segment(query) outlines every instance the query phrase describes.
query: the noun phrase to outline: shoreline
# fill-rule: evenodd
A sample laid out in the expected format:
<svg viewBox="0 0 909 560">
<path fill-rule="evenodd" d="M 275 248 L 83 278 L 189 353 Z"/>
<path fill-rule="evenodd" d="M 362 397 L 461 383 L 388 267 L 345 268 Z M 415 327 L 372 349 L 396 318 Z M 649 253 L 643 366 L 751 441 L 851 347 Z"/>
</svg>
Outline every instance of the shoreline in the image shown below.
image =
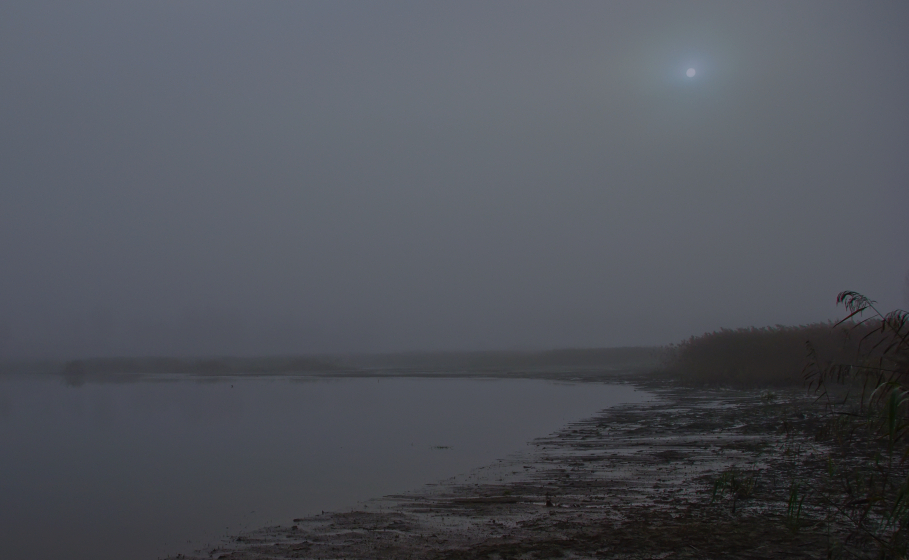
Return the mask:
<svg viewBox="0 0 909 560">
<path fill-rule="evenodd" d="M 458 477 L 401 494 L 371 500 L 352 510 L 296 519 L 293 525 L 267 527 L 225 539 L 221 545 L 174 557 L 170 560 L 296 558 L 554 558 L 701 558 L 734 553 L 749 558 L 793 557 L 818 558 L 827 556 L 824 537 L 809 530 L 789 531 L 783 522 L 789 486 L 781 476 L 795 467 L 781 450 L 778 429 L 782 418 L 799 415 L 812 400 L 803 389 L 785 389 L 771 402 L 758 391 L 685 388 L 654 379 L 602 373 L 587 379 L 630 384 L 655 396 L 651 401 L 615 406 L 530 443 L 531 449 Z M 712 496 L 717 479 L 729 472 L 749 473 L 756 490 L 747 500 L 724 494 Z"/>
</svg>

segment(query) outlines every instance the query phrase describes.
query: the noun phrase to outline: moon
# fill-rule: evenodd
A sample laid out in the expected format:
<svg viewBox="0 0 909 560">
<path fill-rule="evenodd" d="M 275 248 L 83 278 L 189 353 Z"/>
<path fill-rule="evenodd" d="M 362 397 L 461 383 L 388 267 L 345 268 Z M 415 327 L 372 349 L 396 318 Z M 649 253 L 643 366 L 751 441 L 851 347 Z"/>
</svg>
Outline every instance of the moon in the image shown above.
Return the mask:
<svg viewBox="0 0 909 560">
<path fill-rule="evenodd" d="M 690 78 L 695 76 L 696 72 L 694 68 L 690 68 L 686 71 L 686 75 Z"/>
</svg>

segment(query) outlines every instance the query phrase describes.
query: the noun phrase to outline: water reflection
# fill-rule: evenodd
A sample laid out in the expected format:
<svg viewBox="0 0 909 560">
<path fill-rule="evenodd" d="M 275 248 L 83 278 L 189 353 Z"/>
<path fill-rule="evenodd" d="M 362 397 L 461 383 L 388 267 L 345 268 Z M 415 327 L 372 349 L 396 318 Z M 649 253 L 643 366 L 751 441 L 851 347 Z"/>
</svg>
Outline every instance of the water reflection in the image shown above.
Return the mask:
<svg viewBox="0 0 909 560">
<path fill-rule="evenodd" d="M 228 533 L 329 510 L 353 507 L 359 500 L 408 489 L 470 470 L 523 447 L 525 442 L 610 405 L 639 398 L 629 387 L 594 384 L 559 384 L 540 380 L 377 378 L 330 379 L 294 378 L 232 378 L 215 383 L 177 376 L 162 382 L 64 384 L 58 377 L 4 375 L 0 380 L 0 555 L 4 558 L 147 559 L 197 548 Z"/>
</svg>

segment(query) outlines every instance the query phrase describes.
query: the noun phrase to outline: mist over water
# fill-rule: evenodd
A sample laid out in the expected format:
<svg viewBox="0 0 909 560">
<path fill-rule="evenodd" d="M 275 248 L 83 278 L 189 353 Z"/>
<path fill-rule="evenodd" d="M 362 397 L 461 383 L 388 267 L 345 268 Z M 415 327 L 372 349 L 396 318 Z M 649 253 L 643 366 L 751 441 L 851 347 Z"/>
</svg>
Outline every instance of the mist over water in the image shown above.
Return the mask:
<svg viewBox="0 0 909 560">
<path fill-rule="evenodd" d="M 833 300 L 841 289 L 861 290 L 889 309 L 898 305 L 909 262 L 909 158 L 909 75 L 907 68 L 909 9 L 904 3 L 730 2 L 487 2 L 362 4 L 345 2 L 259 3 L 220 1 L 133 3 L 87 0 L 59 7 L 9 0 L 0 4 L 0 259 L 0 358 L 162 355 L 241 355 L 430 350 L 521 349 L 666 344 L 712 329 L 812 322 L 839 316 Z"/>
<path fill-rule="evenodd" d="M 5 375 L 0 378 L 0 547 L 4 559 L 145 560 L 216 544 L 221 537 L 272 523 L 290 524 L 293 518 L 357 506 L 358 501 L 409 490 L 483 466 L 525 448 L 525 443 L 617 403 L 645 398 L 629 387 L 589 383 L 574 384 L 532 380 L 476 379 L 358 378 L 337 380 L 236 378 L 202 381 L 184 377 L 128 383 L 88 383 L 78 387 L 66 386 L 57 376 Z"/>
<path fill-rule="evenodd" d="M 715 329 L 817 322 L 843 317 L 833 300 L 841 290 L 857 290 L 880 302 L 884 312 L 909 302 L 909 3 L 704 0 L 668 3 L 639 0 L 395 2 L 196 0 L 39 2 L 0 1 L 0 371 L 64 371 L 68 386 L 55 376 L 0 375 L 0 558 L 147 558 L 208 542 L 228 532 L 335 508 L 465 471 L 614 402 L 637 398 L 624 387 L 478 379 L 238 379 L 200 383 L 200 377 L 143 375 L 178 371 L 212 378 L 259 363 L 266 372 L 347 373 L 406 353 L 409 372 L 564 370 L 566 356 L 589 372 L 622 369 L 631 362 L 590 363 L 590 349 L 616 348 L 640 361 L 644 346 L 661 346 Z"/>
</svg>

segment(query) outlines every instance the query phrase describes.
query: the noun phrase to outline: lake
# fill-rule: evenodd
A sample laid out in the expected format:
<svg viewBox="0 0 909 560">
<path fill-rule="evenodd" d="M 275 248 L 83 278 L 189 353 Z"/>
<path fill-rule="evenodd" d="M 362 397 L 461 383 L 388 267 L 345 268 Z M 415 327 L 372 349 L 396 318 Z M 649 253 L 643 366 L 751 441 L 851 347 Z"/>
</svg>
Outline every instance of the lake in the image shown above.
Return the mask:
<svg viewBox="0 0 909 560">
<path fill-rule="evenodd" d="M 217 543 L 223 536 L 270 524 L 291 524 L 292 518 L 356 507 L 360 501 L 411 489 L 466 472 L 526 448 L 527 442 L 615 404 L 641 400 L 647 396 L 628 386 L 525 379 L 366 377 L 333 379 L 314 377 L 236 377 L 212 379 L 187 376 L 146 377 L 137 381 L 66 385 L 58 375 L 0 375 L 0 557 L 5 559 L 148 560 Z"/>
</svg>

